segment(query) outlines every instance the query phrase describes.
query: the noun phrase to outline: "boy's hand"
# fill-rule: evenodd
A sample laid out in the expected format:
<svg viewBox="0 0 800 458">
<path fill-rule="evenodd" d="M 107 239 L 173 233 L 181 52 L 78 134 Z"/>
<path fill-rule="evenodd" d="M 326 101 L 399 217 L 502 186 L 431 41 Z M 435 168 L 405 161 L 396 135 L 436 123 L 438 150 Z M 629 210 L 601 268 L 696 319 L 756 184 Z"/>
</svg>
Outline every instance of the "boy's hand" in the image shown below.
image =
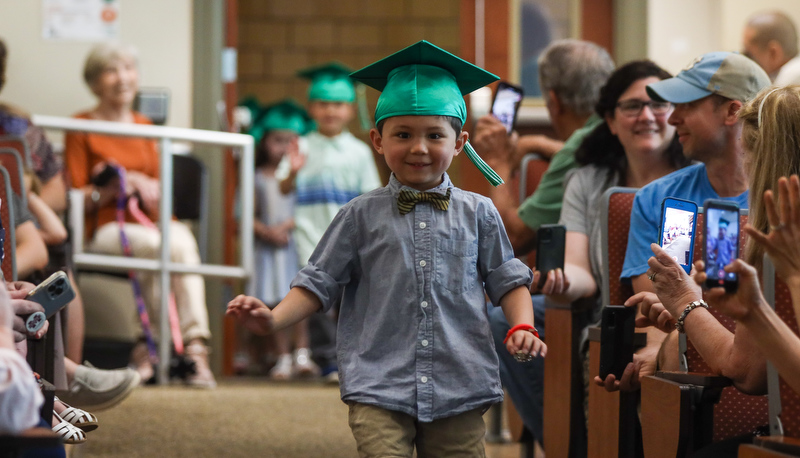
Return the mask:
<svg viewBox="0 0 800 458">
<path fill-rule="evenodd" d="M 513 355 L 520 353 L 534 357 L 540 356 L 545 357 L 547 352 L 547 347 L 545 343 L 528 330 L 518 330 L 512 334 L 506 343 L 507 350 Z"/>
<path fill-rule="evenodd" d="M 264 335 L 270 334 L 273 329 L 273 318 L 271 310 L 261 301 L 256 298 L 244 295 L 239 295 L 228 303 L 226 314 L 234 316 L 249 330 L 255 334 Z"/>
<path fill-rule="evenodd" d="M 298 140 L 294 139 L 289 148 L 287 153 L 289 161 L 290 167 L 291 172 L 295 173 L 302 169 L 305 164 L 306 160 L 306 156 L 300 153 L 299 148 Z"/>
</svg>

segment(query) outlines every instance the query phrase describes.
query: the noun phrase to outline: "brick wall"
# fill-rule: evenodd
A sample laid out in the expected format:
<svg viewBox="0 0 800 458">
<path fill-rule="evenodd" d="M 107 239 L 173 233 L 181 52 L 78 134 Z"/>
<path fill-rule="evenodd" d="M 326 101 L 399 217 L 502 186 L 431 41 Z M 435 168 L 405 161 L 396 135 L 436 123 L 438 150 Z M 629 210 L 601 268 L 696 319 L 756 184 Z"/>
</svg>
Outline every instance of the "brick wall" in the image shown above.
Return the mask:
<svg viewBox="0 0 800 458">
<path fill-rule="evenodd" d="M 459 52 L 459 0 L 239 0 L 239 23 L 238 90 L 240 97 L 255 95 L 263 104 L 290 96 L 304 104 L 306 100 L 307 83 L 294 75 L 298 69 L 335 60 L 342 62 L 355 70 L 421 39 L 425 39 L 455 54 Z M 370 119 L 373 112 L 378 93 L 370 87 L 367 92 Z M 367 137 L 355 121 L 350 128 L 353 133 L 367 141 Z M 382 160 L 378 160 L 379 167 L 384 165 Z"/>
</svg>

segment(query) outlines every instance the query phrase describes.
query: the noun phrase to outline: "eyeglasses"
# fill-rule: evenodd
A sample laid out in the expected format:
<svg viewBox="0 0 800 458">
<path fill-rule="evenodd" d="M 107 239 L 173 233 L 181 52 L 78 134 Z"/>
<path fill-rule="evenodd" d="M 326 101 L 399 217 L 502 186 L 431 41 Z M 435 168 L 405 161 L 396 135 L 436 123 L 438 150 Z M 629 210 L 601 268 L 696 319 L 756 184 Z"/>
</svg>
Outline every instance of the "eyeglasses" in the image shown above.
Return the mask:
<svg viewBox="0 0 800 458">
<path fill-rule="evenodd" d="M 632 100 L 625 100 L 627 101 L 618 102 L 616 106 L 625 117 L 635 117 L 640 115 L 646 105 L 648 106 L 654 115 L 663 115 L 669 112 L 672 108 L 672 104 L 669 102 L 652 101 Z"/>
</svg>

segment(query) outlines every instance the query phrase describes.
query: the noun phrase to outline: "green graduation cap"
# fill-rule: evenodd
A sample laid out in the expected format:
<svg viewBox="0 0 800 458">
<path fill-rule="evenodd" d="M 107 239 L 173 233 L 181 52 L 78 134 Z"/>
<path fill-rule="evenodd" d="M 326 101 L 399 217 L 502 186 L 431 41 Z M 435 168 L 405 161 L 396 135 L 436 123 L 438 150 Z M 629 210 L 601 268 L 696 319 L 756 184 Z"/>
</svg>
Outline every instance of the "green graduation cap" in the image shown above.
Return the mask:
<svg viewBox="0 0 800 458">
<path fill-rule="evenodd" d="M 409 115 L 426 116 L 450 116 L 458 118 L 464 123 L 467 117 L 467 110 L 463 96 L 500 78 L 428 42 L 423 40 L 395 53 L 351 74 L 354 79 L 382 92 L 375 111 L 376 124 L 389 117 Z M 468 142 L 464 149 L 468 157 L 476 166 L 492 185 L 497 186 L 503 183 L 502 179 L 480 158 Z"/>
<path fill-rule="evenodd" d="M 259 142 L 265 133 L 276 130 L 286 130 L 294 132 L 299 135 L 303 135 L 310 131 L 313 127 L 313 122 L 305 110 L 296 102 L 290 99 L 286 99 L 263 108 L 254 119 L 251 127 L 249 133 Z"/>
<path fill-rule="evenodd" d="M 337 62 L 332 62 L 304 69 L 298 72 L 298 76 L 311 80 L 307 98 L 311 101 L 343 102 L 352 103 L 355 99 L 355 92 L 354 85 L 350 77 L 351 69 Z"/>
</svg>

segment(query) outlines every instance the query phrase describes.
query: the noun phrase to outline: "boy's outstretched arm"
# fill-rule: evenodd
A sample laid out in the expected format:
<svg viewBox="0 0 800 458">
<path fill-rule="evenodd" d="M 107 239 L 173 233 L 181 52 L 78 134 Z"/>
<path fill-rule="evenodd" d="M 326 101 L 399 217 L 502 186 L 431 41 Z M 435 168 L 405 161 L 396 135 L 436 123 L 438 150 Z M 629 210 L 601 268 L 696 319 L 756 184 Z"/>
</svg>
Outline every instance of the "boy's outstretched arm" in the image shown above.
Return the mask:
<svg viewBox="0 0 800 458">
<path fill-rule="evenodd" d="M 320 309 L 322 305 L 317 296 L 304 288 L 293 287 L 283 300 L 276 306 L 274 310 L 270 310 L 263 302 L 256 298 L 244 295 L 240 295 L 229 302 L 226 313 L 236 317 L 251 331 L 257 334 L 269 334 L 290 326 L 306 318 Z"/>
<path fill-rule="evenodd" d="M 529 290 L 522 285 L 511 290 L 502 297 L 499 304 L 503 310 L 505 316 L 512 329 L 516 326 L 524 324 L 535 325 L 534 320 L 533 307 Z M 534 356 L 540 354 L 544 357 L 547 351 L 547 346 L 531 332 L 527 330 L 518 330 L 510 336 L 506 342 L 506 347 L 510 354 L 515 354 L 520 351 Z"/>
</svg>

